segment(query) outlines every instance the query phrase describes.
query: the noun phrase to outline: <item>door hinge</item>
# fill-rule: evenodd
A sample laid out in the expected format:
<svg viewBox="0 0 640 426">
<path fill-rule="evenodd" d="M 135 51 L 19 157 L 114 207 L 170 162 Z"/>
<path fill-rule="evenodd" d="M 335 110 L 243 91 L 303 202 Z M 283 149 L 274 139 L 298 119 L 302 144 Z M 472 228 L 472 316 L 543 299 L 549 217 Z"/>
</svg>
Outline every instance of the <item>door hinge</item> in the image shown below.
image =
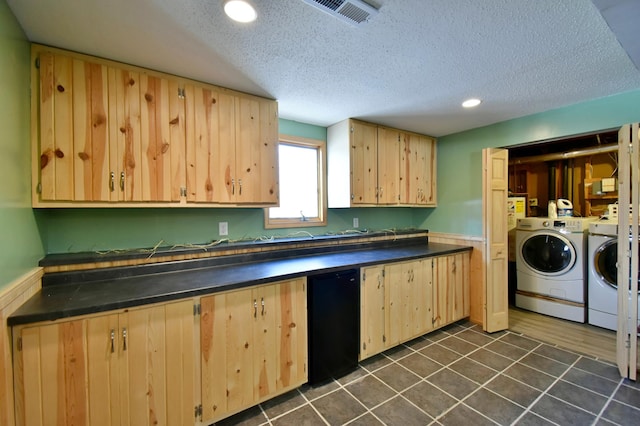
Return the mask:
<svg viewBox="0 0 640 426">
<path fill-rule="evenodd" d="M 194 407 L 194 417 L 197 419 L 199 417 L 201 418 L 202 417 L 203 409 L 201 404 Z"/>
<path fill-rule="evenodd" d="M 183 88 L 178 88 L 178 97 L 181 99 L 185 99 L 185 89 Z"/>
<path fill-rule="evenodd" d="M 17 342 L 17 349 L 20 353 L 22 351 L 22 347 L 23 345 L 22 341 L 22 337 L 18 337 Z"/>
<path fill-rule="evenodd" d="M 385 273 L 386 271 L 384 268 L 382 271 L 382 277 L 385 277 Z"/>
<path fill-rule="evenodd" d="M 382 335 L 383 339 L 383 343 L 386 342 L 386 337 L 383 333 L 383 337 Z"/>
<path fill-rule="evenodd" d="M 36 69 L 39 69 L 40 67 L 40 59 L 39 57 L 35 59 L 35 65 Z"/>
<path fill-rule="evenodd" d="M 43 193 L 42 192 L 42 186 L 41 182 L 38 182 L 36 189 L 36 192 L 39 194 Z"/>
<path fill-rule="evenodd" d="M 199 304 L 194 304 L 193 309 L 193 315 L 196 316 L 201 314 L 201 305 Z"/>
<path fill-rule="evenodd" d="M 366 273 L 363 273 L 362 276 L 362 281 L 366 281 Z"/>
</svg>

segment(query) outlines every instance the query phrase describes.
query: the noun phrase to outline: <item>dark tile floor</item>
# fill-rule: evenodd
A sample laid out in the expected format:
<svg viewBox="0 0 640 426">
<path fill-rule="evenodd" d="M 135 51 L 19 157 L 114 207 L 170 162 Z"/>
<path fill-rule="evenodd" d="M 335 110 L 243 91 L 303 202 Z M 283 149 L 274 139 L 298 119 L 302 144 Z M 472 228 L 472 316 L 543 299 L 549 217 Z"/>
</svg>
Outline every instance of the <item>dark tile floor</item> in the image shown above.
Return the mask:
<svg viewBox="0 0 640 426">
<path fill-rule="evenodd" d="M 567 351 L 509 331 L 486 335 L 478 326 L 465 322 L 460 322 L 441 330 L 431 333 L 362 362 L 357 370 L 347 376 L 315 388 L 304 386 L 218 423 L 224 425 L 430 425 L 640 425 L 640 384 L 621 379 L 615 366 L 583 355 Z"/>
</svg>

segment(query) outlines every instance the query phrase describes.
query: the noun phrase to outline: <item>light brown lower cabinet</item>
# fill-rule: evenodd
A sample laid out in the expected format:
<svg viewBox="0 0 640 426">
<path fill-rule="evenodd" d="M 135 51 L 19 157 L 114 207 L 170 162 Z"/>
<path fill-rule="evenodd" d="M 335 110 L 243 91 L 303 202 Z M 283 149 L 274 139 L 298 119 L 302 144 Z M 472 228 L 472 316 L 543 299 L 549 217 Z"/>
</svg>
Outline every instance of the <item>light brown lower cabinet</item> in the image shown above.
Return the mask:
<svg viewBox="0 0 640 426">
<path fill-rule="evenodd" d="M 469 252 L 410 261 L 371 266 L 361 269 L 361 335 L 360 358 L 362 360 L 448 324 L 469 316 Z"/>
<path fill-rule="evenodd" d="M 19 426 L 127 425 L 132 426 L 209 424 L 299 386 L 307 381 L 307 340 L 306 277 L 238 290 L 223 292 L 205 297 L 50 322 L 14 327 L 14 362 L 16 419 Z"/>
<path fill-rule="evenodd" d="M 219 293 L 201 298 L 201 353 L 202 375 L 202 422 L 208 424 L 300 386 L 307 381 L 307 335 L 306 278 L 291 280 L 234 291 Z"/>
<path fill-rule="evenodd" d="M 14 356 L 16 417 L 17 425 L 92 425 L 194 425 L 194 408 L 196 400 L 195 327 L 193 312 L 194 303 L 191 299 L 178 302 L 89 316 L 77 319 L 14 328 Z"/>
</svg>

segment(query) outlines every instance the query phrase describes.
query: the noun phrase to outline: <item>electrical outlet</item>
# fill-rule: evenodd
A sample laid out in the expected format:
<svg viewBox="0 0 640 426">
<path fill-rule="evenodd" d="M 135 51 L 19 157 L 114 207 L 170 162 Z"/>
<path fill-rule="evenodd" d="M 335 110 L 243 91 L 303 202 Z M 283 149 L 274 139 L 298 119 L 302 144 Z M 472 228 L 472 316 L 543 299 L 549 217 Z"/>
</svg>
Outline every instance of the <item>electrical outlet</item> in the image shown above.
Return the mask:
<svg viewBox="0 0 640 426">
<path fill-rule="evenodd" d="M 227 236 L 228 234 L 228 222 L 219 222 L 219 235 L 222 236 Z"/>
<path fill-rule="evenodd" d="M 355 217 L 354 219 L 353 217 L 353 227 L 355 228 L 359 228 L 359 218 Z"/>
<path fill-rule="evenodd" d="M 530 198 L 529 201 L 529 206 L 532 207 L 537 207 L 538 205 L 538 199 L 536 198 Z"/>
</svg>

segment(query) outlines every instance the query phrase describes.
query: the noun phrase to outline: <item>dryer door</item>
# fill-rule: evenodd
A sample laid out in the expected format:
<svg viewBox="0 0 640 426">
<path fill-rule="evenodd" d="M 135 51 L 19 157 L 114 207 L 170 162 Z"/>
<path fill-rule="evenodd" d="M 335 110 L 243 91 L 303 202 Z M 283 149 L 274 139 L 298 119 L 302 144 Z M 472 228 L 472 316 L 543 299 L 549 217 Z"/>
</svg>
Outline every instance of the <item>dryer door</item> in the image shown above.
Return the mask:
<svg viewBox="0 0 640 426">
<path fill-rule="evenodd" d="M 601 245 L 594 254 L 594 266 L 596 272 L 603 282 L 615 289 L 617 289 L 617 239 L 611 239 Z M 640 276 L 638 281 L 640 284 Z"/>
<path fill-rule="evenodd" d="M 615 289 L 617 289 L 617 239 L 611 239 L 601 245 L 594 254 L 594 267 L 596 272 L 603 282 Z"/>
<path fill-rule="evenodd" d="M 526 265 L 536 273 L 548 276 L 556 276 L 564 274 L 571 270 L 576 261 L 576 252 L 572 243 L 565 237 L 562 234 L 544 231 L 535 233 L 523 241 L 520 249 L 522 258 Z"/>
</svg>

